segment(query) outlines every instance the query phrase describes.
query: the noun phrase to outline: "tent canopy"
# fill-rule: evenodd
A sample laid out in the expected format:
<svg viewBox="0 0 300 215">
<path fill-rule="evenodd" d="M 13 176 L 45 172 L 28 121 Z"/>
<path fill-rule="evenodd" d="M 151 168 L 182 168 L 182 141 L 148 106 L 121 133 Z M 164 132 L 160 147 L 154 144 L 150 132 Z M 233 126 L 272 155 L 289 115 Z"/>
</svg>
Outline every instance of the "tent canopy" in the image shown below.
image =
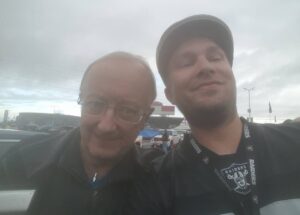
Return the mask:
<svg viewBox="0 0 300 215">
<path fill-rule="evenodd" d="M 152 138 L 157 135 L 160 135 L 160 131 L 153 129 L 144 129 L 140 131 L 139 134 L 141 136 L 144 138 Z"/>
</svg>

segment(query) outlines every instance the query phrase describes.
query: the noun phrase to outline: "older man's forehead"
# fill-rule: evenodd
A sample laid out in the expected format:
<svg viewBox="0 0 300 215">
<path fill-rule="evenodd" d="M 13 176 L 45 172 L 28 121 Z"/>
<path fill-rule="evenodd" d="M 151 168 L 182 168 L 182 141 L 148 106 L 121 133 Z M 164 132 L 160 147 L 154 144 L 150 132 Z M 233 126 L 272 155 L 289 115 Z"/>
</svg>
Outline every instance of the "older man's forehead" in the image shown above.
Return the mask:
<svg viewBox="0 0 300 215">
<path fill-rule="evenodd" d="M 92 64 L 89 70 L 90 70 L 89 73 L 110 74 L 114 73 L 118 74 L 119 73 L 120 75 L 126 73 L 136 73 L 134 72 L 141 73 L 145 74 L 144 73 L 148 72 L 146 67 L 140 62 L 134 59 L 129 58 L 115 57 L 109 57 L 101 59 L 100 59 Z"/>
<path fill-rule="evenodd" d="M 141 70 L 146 70 L 139 62 L 133 62 L 129 64 L 125 63 L 118 63 L 118 61 L 113 61 L 108 60 L 104 61 L 100 61 L 96 66 L 96 64 L 90 69 L 89 73 L 86 78 L 83 90 L 85 96 L 95 93 L 93 94 L 99 95 L 104 94 L 107 96 L 111 96 L 122 95 L 127 97 L 126 101 L 130 98 L 134 96 L 140 99 L 140 94 L 144 93 L 143 97 L 154 97 L 155 91 L 151 78 L 151 74 L 147 74 Z"/>
</svg>

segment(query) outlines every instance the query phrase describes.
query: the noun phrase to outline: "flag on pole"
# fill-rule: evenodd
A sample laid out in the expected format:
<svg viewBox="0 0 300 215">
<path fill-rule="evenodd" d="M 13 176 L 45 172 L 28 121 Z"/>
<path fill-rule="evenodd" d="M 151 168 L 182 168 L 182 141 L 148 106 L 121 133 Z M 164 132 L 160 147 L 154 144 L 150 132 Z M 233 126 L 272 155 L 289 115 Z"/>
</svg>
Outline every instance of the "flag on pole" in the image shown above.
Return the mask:
<svg viewBox="0 0 300 215">
<path fill-rule="evenodd" d="M 269 113 L 272 113 L 272 108 L 270 102 L 269 103 Z"/>
</svg>

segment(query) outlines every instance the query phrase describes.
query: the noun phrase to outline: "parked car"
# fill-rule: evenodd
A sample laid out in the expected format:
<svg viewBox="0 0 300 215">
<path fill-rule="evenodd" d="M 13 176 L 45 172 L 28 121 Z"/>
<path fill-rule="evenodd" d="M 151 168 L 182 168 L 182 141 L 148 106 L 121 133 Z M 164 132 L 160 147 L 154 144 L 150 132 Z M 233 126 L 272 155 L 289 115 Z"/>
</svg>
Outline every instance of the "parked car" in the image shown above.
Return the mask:
<svg viewBox="0 0 300 215">
<path fill-rule="evenodd" d="M 135 143 L 139 145 L 142 148 L 152 148 L 154 143 L 154 138 L 157 134 L 161 134 L 160 133 L 158 130 L 146 128 L 139 132 L 139 134 L 137 138 L 136 139 Z"/>
<path fill-rule="evenodd" d="M 40 132 L 28 131 L 9 129 L 0 129 L 0 158 L 12 147 L 19 144 L 23 141 L 27 139 L 27 138 L 31 138 L 35 139 L 42 138 L 49 136 L 49 134 L 45 132 Z"/>
<path fill-rule="evenodd" d="M 18 215 L 25 214 L 34 193 L 34 190 L 11 190 L 11 188 L 8 190 L 0 184 L 0 215 Z M 35 141 L 43 138 L 47 138 L 50 134 L 43 132 L 36 132 L 19 130 L 7 129 L 0 129 L 0 158 L 5 155 L 6 152 L 13 147 L 17 147 L 18 144 L 23 144 L 23 141 L 29 140 Z"/>
<path fill-rule="evenodd" d="M 29 205 L 35 191 L 33 190 L 0 190 L 0 215 L 24 215 Z"/>
</svg>

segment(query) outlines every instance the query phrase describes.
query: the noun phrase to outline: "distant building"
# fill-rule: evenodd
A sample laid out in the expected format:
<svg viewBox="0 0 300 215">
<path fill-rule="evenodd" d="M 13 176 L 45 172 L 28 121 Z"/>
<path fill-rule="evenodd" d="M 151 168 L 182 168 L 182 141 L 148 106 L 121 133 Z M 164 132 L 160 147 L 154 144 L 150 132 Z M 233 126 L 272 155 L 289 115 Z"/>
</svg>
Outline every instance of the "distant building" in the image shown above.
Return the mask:
<svg viewBox="0 0 300 215">
<path fill-rule="evenodd" d="M 182 117 L 170 117 L 171 115 L 175 115 L 175 106 L 171 105 L 167 106 L 158 101 L 154 101 L 152 105 L 152 107 L 154 110 L 152 114 L 148 120 L 146 126 L 154 129 L 172 129 L 178 126 L 179 126 L 183 119 Z"/>
<path fill-rule="evenodd" d="M 295 122 L 300 122 L 300 117 L 298 117 L 293 120 Z"/>
<path fill-rule="evenodd" d="M 156 129 L 172 129 L 180 125 L 183 120 L 183 118 L 181 117 L 174 117 L 156 116 L 152 116 L 148 119 L 147 123 L 149 126 L 150 127 Z"/>
<path fill-rule="evenodd" d="M 55 129 L 65 127 L 75 127 L 79 126 L 80 118 L 81 117 L 75 116 L 58 114 L 40 113 L 31 113 L 23 112 L 25 113 L 20 113 L 16 120 L 16 124 L 18 128 L 18 129 L 25 130 L 44 130 Z"/>
<path fill-rule="evenodd" d="M 76 116 L 59 114 L 41 113 L 36 113 L 24 112 L 19 114 L 19 115 L 16 119 L 16 125 L 18 129 L 25 130 L 35 130 L 46 131 L 50 129 L 59 129 L 65 127 L 78 127 L 80 123 L 80 117 Z M 146 123 L 146 127 L 157 129 L 171 129 L 177 127 L 182 122 L 183 118 L 181 117 L 154 116 L 151 116 Z"/>
<path fill-rule="evenodd" d="M 163 116 L 174 115 L 175 113 L 175 106 L 166 106 L 162 104 L 162 103 L 158 101 L 154 101 L 152 105 L 152 108 L 154 108 L 154 110 L 152 114 L 152 115 L 156 115 Z"/>
<path fill-rule="evenodd" d="M 10 111 L 6 110 L 5 109 L 3 119 L 3 123 L 7 123 L 8 121 L 9 116 L 9 112 Z"/>
</svg>

